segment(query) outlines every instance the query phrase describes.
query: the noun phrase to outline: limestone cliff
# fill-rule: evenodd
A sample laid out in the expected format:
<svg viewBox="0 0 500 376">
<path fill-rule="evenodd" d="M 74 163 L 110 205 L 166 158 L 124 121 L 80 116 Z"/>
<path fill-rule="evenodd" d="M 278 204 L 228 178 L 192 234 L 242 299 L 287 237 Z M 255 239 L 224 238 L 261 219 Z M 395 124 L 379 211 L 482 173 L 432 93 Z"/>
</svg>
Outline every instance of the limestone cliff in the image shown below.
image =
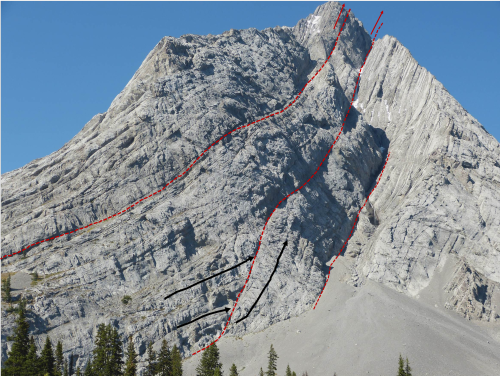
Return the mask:
<svg viewBox="0 0 500 376">
<path fill-rule="evenodd" d="M 87 362 L 98 323 L 113 323 L 125 338 L 131 335 L 142 358 L 149 340 L 158 348 L 163 338 L 179 345 L 184 357 L 213 341 L 223 328 L 227 317 L 215 315 L 176 330 L 177 325 L 217 308 L 232 306 L 247 276 L 249 263 L 164 301 L 164 296 L 254 255 L 264 223 L 280 200 L 308 180 L 338 134 L 349 107 L 358 73 L 371 44 L 370 36 L 351 11 L 331 59 L 288 111 L 228 135 L 202 156 L 189 172 L 158 194 L 125 213 L 84 230 L 30 248 L 23 257 L 18 255 L 2 261 L 2 272 L 36 273 L 48 277 L 36 285 L 27 287 L 22 293 L 30 298 L 31 318 L 38 345 L 47 333 L 63 342 L 64 349 L 77 355 L 80 366 Z M 353 259 L 350 284 L 363 284 L 370 278 L 414 297 L 426 286 L 450 253 L 455 254 L 474 269 L 463 269 L 473 280 L 500 282 L 500 146 L 410 54 L 394 37 L 385 37 L 375 43 L 362 74 L 357 106 L 351 110 L 341 136 L 315 178 L 278 208 L 266 228 L 250 280 L 236 307 L 234 318 L 244 317 L 270 276 L 284 240 L 289 244 L 274 278 L 249 318 L 239 324 L 231 323 L 225 336 L 244 336 L 309 310 L 324 285 L 329 263 L 349 236 L 354 218 L 377 179 L 389 149 L 392 154 L 383 177 L 365 209 L 345 254 Z M 321 66 L 332 49 L 346 13 L 345 8 L 334 31 L 341 5 L 327 2 L 293 28 L 231 30 L 220 35 L 165 37 L 158 43 L 105 113 L 96 115 L 62 149 L 2 176 L 2 255 L 11 254 L 35 242 L 82 227 L 116 213 L 163 187 L 182 172 L 210 145 L 231 130 L 286 107 Z M 7 354 L 6 336 L 12 329 L 13 317 L 2 310 L 2 358 Z M 459 275 L 449 291 L 475 297 L 459 286 L 464 277 Z M 454 300 L 448 306 L 466 315 L 467 308 Z M 498 318 L 490 298 L 488 319 Z M 133 298 L 127 306 L 120 301 L 127 294 Z"/>
</svg>

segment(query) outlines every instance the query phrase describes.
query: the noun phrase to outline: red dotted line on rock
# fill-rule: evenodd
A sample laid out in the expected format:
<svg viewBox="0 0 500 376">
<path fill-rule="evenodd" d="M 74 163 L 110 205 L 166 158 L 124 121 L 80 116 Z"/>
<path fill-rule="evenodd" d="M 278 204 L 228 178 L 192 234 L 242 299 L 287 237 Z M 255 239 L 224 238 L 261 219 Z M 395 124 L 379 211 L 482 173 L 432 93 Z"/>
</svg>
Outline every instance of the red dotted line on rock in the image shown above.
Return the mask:
<svg viewBox="0 0 500 376">
<path fill-rule="evenodd" d="M 225 332 L 231 320 L 233 314 L 238 303 L 239 297 L 244 290 L 250 278 L 255 261 L 260 249 L 263 235 L 266 227 L 271 217 L 279 206 L 292 195 L 302 189 L 316 174 L 328 156 L 341 134 L 353 102 L 356 91 L 359 81 L 360 74 L 358 74 L 358 80 L 356 84 L 353 96 L 348 110 L 345 116 L 341 129 L 336 137 L 336 138 L 316 170 L 306 182 L 301 186 L 283 198 L 276 206 L 267 219 L 264 226 L 259 239 L 259 243 L 257 251 L 254 257 L 246 280 L 238 295 L 224 328 L 220 335 L 211 343 L 205 347 L 191 354 L 195 355 L 208 348 L 219 340 Z M 350 8 L 346 16 L 343 24 L 340 30 L 333 48 L 332 51 L 322 66 L 314 76 L 315 77 L 324 66 L 332 55 L 333 51 L 334 51 L 341 33 L 349 15 Z M 360 69 L 360 73 L 373 46 L 375 39 L 382 24 L 381 24 L 373 40 L 372 45 L 365 58 L 363 65 Z"/>
<path fill-rule="evenodd" d="M 322 290 L 313 308 L 314 311 L 328 282 L 332 265 L 337 259 L 348 242 L 353 233 L 354 229 L 359 217 L 359 214 L 366 204 L 370 196 L 373 192 L 379 183 L 388 160 L 390 153 L 388 155 L 378 180 L 376 184 L 370 193 L 367 197 L 364 204 L 358 212 L 358 214 L 356 218 L 350 234 L 339 252 L 335 258 L 330 265 L 328 275 Z M 365 58 L 364 62 L 358 74 L 358 77 L 349 109 L 351 108 L 356 92 L 360 78 L 362 70 L 367 60 L 368 56 L 372 49 L 375 41 L 376 36 L 377 36 L 379 31 L 383 24 L 381 23 L 373 39 L 370 49 L 367 54 Z"/>
<path fill-rule="evenodd" d="M 246 125 L 235 128 L 215 141 L 196 158 L 183 173 L 174 178 L 162 188 L 155 192 L 139 200 L 125 209 L 108 217 L 85 226 L 50 238 L 45 239 L 29 245 L 19 251 L 12 254 L 2 256 L 1 259 L 2 260 L 20 253 L 27 250 L 32 247 L 40 244 L 46 242 L 80 231 L 113 218 L 117 216 L 125 213 L 130 210 L 135 206 L 161 192 L 178 179 L 184 176 L 194 165 L 198 160 L 214 146 L 227 136 L 236 131 L 252 125 L 282 113 L 295 104 L 295 103 L 304 91 L 310 82 L 313 80 L 326 64 L 334 50 L 338 40 L 338 36 L 334 48 L 323 65 L 309 81 L 305 85 L 303 89 L 298 94 L 293 101 L 280 111 L 278 111 Z M 339 14 L 339 18 L 344 6 L 342 4 L 341 12 Z M 348 13 L 349 15 L 350 9 Z M 340 35 L 341 29 L 339 35 Z"/>
<path fill-rule="evenodd" d="M 344 8 L 345 4 L 343 4 L 340 11 L 334 26 L 333 30 L 335 30 L 336 26 Z"/>
<path fill-rule="evenodd" d="M 331 263 L 329 267 L 328 275 L 322 290 L 313 308 L 314 309 L 315 309 L 324 291 L 329 280 L 331 270 L 334 263 L 340 255 L 350 239 L 353 234 L 356 225 L 359 219 L 359 216 L 362 210 L 365 206 L 367 203 L 370 196 L 378 185 L 381 179 L 383 173 L 387 164 L 390 154 L 389 152 L 382 170 L 379 176 L 379 178 L 376 184 L 370 193 L 367 197 L 363 205 L 358 212 L 352 228 L 350 233 L 347 239 L 344 243 L 342 247 L 339 252 L 335 258 Z"/>
</svg>

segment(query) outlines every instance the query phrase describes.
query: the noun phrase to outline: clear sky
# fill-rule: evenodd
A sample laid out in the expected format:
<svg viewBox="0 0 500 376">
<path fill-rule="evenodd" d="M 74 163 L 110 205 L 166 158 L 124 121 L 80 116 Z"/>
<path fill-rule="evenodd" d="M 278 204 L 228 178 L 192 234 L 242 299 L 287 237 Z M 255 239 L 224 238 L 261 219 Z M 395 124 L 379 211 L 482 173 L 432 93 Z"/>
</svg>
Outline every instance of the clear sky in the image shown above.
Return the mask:
<svg viewBox="0 0 500 376">
<path fill-rule="evenodd" d="M 1 2 L 1 173 L 11 171 L 59 149 L 83 128 L 95 114 L 105 112 L 114 98 L 125 86 L 151 49 L 166 35 L 178 37 L 184 34 L 218 34 L 231 28 L 238 29 L 253 27 L 260 29 L 277 26 L 294 26 L 298 20 L 313 12 L 321 2 L 146 2 Z M 440 80 L 452 95 L 500 141 L 500 125 L 498 119 L 500 76 L 500 2 L 354 2 L 345 3 L 363 23 L 369 33 L 382 9 L 384 25 L 379 35 L 390 34 L 399 39 L 419 62 Z"/>
</svg>

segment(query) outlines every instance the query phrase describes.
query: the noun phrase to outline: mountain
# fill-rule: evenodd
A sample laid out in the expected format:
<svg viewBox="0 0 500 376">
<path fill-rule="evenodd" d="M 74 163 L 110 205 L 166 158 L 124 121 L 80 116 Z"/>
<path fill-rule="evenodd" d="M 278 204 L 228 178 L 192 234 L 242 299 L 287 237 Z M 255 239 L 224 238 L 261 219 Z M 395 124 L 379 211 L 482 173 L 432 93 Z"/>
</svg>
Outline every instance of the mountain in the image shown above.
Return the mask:
<svg viewBox="0 0 500 376">
<path fill-rule="evenodd" d="M 13 254 L 33 243 L 71 232 L 2 260 L 2 272 L 13 272 L 13 285 L 28 298 L 33 332 L 40 347 L 47 334 L 63 343 L 64 349 L 77 355 L 79 366 L 87 363 L 98 323 L 112 323 L 125 338 L 131 335 L 143 362 L 149 340 L 159 349 L 163 338 L 179 346 L 189 373 L 201 355 L 190 356 L 220 337 L 225 364 L 236 362 L 244 375 L 255 374 L 273 340 L 282 362 L 300 362 L 292 369 L 308 370 L 309 374 L 391 372 L 401 351 L 414 360 L 414 368 L 438 374 L 493 375 L 500 364 L 500 145 L 394 37 L 386 36 L 374 43 L 358 19 L 337 3 L 325 3 L 294 27 L 231 30 L 220 35 L 165 37 L 153 49 L 106 113 L 95 115 L 73 139 L 56 152 L 2 176 L 2 256 Z M 312 309 L 326 282 L 330 264 L 348 239 L 358 212 L 373 189 L 346 248 L 336 263 L 317 309 Z M 164 300 L 167 295 L 258 254 L 253 261 Z M 2 310 L 2 360 L 6 357 L 14 316 Z M 234 306 L 238 301 L 226 330 L 227 314 L 212 315 L 177 329 L 179 325 L 214 310 Z M 246 320 L 235 323 L 247 314 L 271 276 L 284 241 L 289 243 L 264 294 Z M 47 278 L 31 287 L 27 274 L 35 272 Z M 353 107 L 349 110 L 361 66 L 360 89 Z M 314 178 L 310 179 L 332 145 L 331 151 Z M 133 299 L 126 305 L 121 299 L 128 294 Z"/>
</svg>

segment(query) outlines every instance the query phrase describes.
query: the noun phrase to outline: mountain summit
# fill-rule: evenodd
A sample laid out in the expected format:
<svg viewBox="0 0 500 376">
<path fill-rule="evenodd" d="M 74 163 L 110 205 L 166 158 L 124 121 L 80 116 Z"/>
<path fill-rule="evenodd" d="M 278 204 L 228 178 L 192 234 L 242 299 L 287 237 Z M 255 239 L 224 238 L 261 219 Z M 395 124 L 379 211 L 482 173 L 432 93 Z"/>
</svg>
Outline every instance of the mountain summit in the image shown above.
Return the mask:
<svg viewBox="0 0 500 376">
<path fill-rule="evenodd" d="M 147 344 L 151 340 L 158 349 L 163 338 L 177 345 L 185 358 L 221 337 L 220 345 L 232 347 L 249 375 L 254 374 L 255 350 L 236 350 L 279 328 L 274 340 L 290 347 L 283 359 L 301 358 L 304 366 L 325 375 L 335 364 L 347 374 L 385 370 L 383 344 L 401 340 L 398 333 L 415 323 L 428 327 L 427 344 L 415 350 L 416 363 L 426 370 L 425 357 L 437 357 L 429 371 L 442 375 L 452 363 L 468 374 L 488 375 L 500 361 L 498 321 L 500 304 L 500 145 L 394 37 L 386 36 L 375 42 L 361 74 L 357 99 L 350 108 L 359 72 L 373 41 L 353 12 L 348 13 L 337 3 L 325 3 L 295 26 L 227 31 L 220 35 L 163 37 L 105 113 L 94 116 L 73 139 L 56 152 L 2 176 L 2 256 L 13 254 L 29 245 L 67 233 L 2 261 L 2 271 L 11 273 L 28 299 L 36 342 L 42 344 L 46 334 L 63 342 L 64 349 L 77 355 L 80 367 L 87 363 L 98 324 L 111 322 L 125 338 L 131 335 L 143 362 Z M 372 189 L 353 234 L 337 263 L 317 309 L 311 310 L 326 282 L 330 264 L 350 235 L 355 220 Z M 15 318 L 2 310 L 2 359 L 6 354 Z M 255 260 L 165 299 L 167 295 L 239 263 L 256 254 Z M 180 325 L 216 309 L 232 307 L 238 302 L 226 330 L 227 315 L 212 315 L 177 329 Z M 289 242 L 268 286 L 248 318 L 236 324 L 251 308 L 271 276 L 284 242 Z M 366 347 L 357 368 L 352 368 L 353 344 Z M 46 278 L 34 286 L 22 282 L 22 276 L 35 272 Z M 344 360 L 321 361 L 331 351 L 342 355 L 342 343 L 348 340 Z M 378 338 L 377 323 L 382 327 L 390 314 L 395 325 Z M 462 348 L 450 333 L 469 333 Z M 390 156 L 379 184 L 374 188 L 390 151 Z M 416 313 L 433 321 L 420 322 L 412 315 Z M 296 326 L 309 328 L 302 339 Z M 126 294 L 132 298 L 127 305 L 121 301 Z M 486 343 L 485 337 L 497 344 L 495 349 Z"/>
</svg>

